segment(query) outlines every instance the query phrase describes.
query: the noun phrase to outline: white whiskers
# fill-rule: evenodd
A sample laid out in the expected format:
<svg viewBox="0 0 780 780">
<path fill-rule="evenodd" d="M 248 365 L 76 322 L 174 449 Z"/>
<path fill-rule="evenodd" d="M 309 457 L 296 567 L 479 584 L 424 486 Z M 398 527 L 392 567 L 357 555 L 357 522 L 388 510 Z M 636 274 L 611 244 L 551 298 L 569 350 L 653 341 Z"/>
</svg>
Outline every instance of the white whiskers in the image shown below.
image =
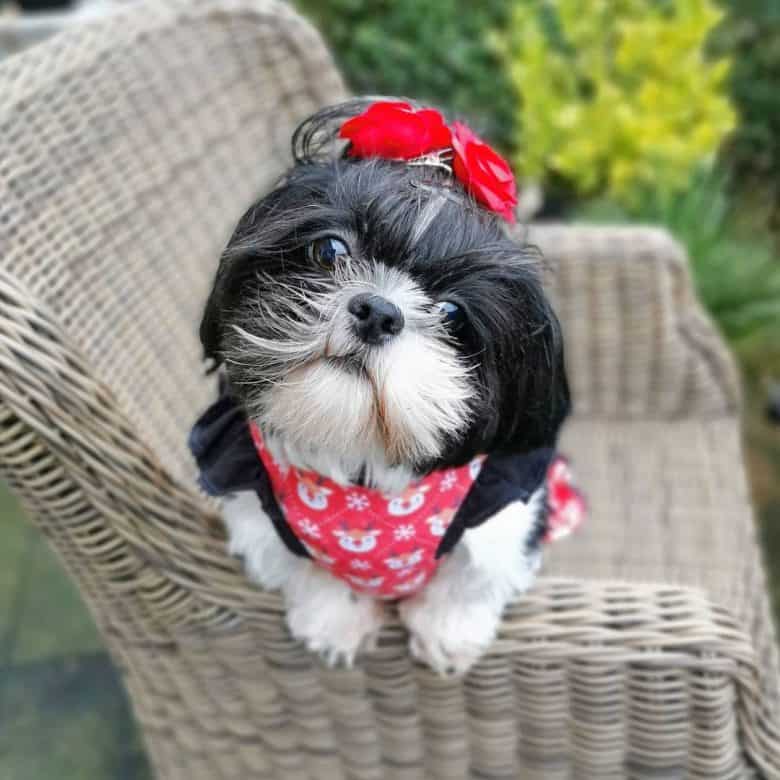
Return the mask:
<svg viewBox="0 0 780 780">
<path fill-rule="evenodd" d="M 233 381 L 240 384 L 250 415 L 265 429 L 290 461 L 346 481 L 361 473 L 369 483 L 402 487 L 413 475 L 413 465 L 437 458 L 448 439 L 455 436 L 470 422 L 470 401 L 474 393 L 469 370 L 451 344 L 429 297 L 403 272 L 378 263 L 346 263 L 328 280 L 321 280 L 312 293 L 310 279 L 299 285 L 294 277 L 266 286 L 273 294 L 251 304 L 241 324 L 233 326 L 226 353 Z M 369 347 L 355 336 L 347 304 L 352 297 L 365 292 L 382 296 L 402 309 L 405 329 L 386 345 Z"/>
</svg>

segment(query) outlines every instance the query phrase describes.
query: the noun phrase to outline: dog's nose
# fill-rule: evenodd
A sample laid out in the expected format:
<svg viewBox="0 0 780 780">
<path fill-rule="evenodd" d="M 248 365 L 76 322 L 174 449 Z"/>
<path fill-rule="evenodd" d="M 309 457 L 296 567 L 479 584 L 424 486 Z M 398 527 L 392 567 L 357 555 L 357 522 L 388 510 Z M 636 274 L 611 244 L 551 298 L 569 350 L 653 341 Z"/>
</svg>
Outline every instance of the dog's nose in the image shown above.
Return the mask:
<svg viewBox="0 0 780 780">
<path fill-rule="evenodd" d="M 400 333 L 404 326 L 404 318 L 402 312 L 395 304 L 379 295 L 365 293 L 356 295 L 350 299 L 347 306 L 348 310 L 353 317 L 355 330 L 359 338 L 367 344 L 376 345 L 384 343 Z"/>
</svg>

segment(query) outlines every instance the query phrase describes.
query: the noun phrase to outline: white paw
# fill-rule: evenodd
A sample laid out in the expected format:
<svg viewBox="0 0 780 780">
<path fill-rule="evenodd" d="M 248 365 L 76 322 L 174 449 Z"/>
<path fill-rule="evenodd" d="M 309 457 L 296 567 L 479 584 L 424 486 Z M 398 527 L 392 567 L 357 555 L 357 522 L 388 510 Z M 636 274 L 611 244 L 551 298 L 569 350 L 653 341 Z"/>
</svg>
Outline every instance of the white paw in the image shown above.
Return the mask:
<svg viewBox="0 0 780 780">
<path fill-rule="evenodd" d="M 347 585 L 313 564 L 309 564 L 290 581 L 285 589 L 287 604 L 287 622 L 292 635 L 303 642 L 309 650 L 319 654 L 328 665 L 352 667 L 358 653 L 373 650 L 386 615 L 383 605 L 370 597 L 353 593 Z"/>
<path fill-rule="evenodd" d="M 501 614 L 492 603 L 460 603 L 456 600 L 438 598 L 437 592 L 425 590 L 418 595 L 401 603 L 399 607 L 400 616 L 410 633 L 410 653 L 418 660 L 427 665 L 440 675 L 464 675 L 489 648 L 498 630 Z"/>
<path fill-rule="evenodd" d="M 533 529 L 544 491 L 537 491 L 528 503 L 514 502 L 476 528 L 470 529 L 456 548 L 441 564 L 433 579 L 421 593 L 399 605 L 400 616 L 410 633 L 410 650 L 413 655 L 440 674 L 464 675 L 489 648 L 496 635 L 504 608 L 514 595 L 525 591 L 532 583 L 539 565 L 539 552 L 527 553 L 526 542 Z"/>
</svg>

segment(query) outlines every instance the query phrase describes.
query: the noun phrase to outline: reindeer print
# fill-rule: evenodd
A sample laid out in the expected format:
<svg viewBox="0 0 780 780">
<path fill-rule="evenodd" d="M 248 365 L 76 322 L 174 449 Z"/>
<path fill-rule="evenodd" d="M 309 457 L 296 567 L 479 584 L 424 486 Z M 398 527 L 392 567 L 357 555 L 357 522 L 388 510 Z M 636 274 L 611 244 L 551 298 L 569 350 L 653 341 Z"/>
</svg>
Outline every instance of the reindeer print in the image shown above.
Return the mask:
<svg viewBox="0 0 780 780">
<path fill-rule="evenodd" d="M 300 499 L 308 508 L 320 511 L 325 510 L 328 506 L 328 497 L 332 492 L 331 488 L 326 487 L 317 480 L 301 473 L 297 483 L 297 492 Z"/>
<path fill-rule="evenodd" d="M 353 528 L 348 528 L 346 524 L 342 524 L 342 528 L 333 531 L 333 534 L 338 538 L 340 547 L 345 550 L 356 553 L 365 553 L 369 552 L 375 548 L 377 543 L 377 538 L 382 531 L 369 527 L 365 529 Z"/>
<path fill-rule="evenodd" d="M 441 510 L 437 510 L 435 514 L 426 519 L 426 523 L 432 536 L 439 537 L 444 536 L 456 513 L 456 508 L 446 508 Z"/>
<path fill-rule="evenodd" d="M 425 493 L 431 489 L 429 484 L 409 486 L 403 493 L 396 497 L 390 498 L 387 508 L 388 513 L 393 516 L 402 516 L 410 514 L 416 511 L 422 507 L 425 501 Z"/>
<path fill-rule="evenodd" d="M 416 566 L 422 561 L 423 552 L 420 548 L 406 553 L 397 553 L 385 559 L 385 563 L 389 569 L 397 571 L 410 569 Z"/>
</svg>

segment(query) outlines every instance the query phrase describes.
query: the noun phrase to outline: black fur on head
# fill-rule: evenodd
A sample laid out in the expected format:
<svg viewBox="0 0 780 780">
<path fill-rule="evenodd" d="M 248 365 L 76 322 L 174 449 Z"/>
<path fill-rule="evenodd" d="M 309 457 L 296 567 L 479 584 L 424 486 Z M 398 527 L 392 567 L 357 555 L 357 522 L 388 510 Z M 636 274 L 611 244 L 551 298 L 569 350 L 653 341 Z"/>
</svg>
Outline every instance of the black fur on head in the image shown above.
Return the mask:
<svg viewBox="0 0 780 780">
<path fill-rule="evenodd" d="M 222 257 L 199 330 L 206 357 L 224 365 L 231 383 L 252 414 L 261 418 L 270 409 L 272 388 L 290 375 L 324 361 L 330 366 L 332 344 L 328 318 L 339 321 L 343 289 L 381 273 L 416 289 L 397 294 L 414 310 L 405 312 L 410 336 L 416 327 L 419 338 L 408 349 L 420 348 L 420 339 L 429 339 L 433 356 L 440 347 L 451 351 L 469 391 L 459 407 L 465 413 L 437 433 L 441 442 L 438 453 L 423 449 L 407 456 L 416 472 L 466 462 L 477 453 L 516 453 L 554 444 L 569 405 L 560 327 L 541 285 L 542 265 L 538 253 L 510 238 L 502 220 L 477 204 L 439 168 L 378 159 L 353 159 L 338 147 L 337 131 L 342 122 L 364 110 L 368 100 L 357 100 L 322 110 L 301 124 L 293 138 L 294 164 L 274 189 L 249 208 L 240 221 Z M 406 367 L 400 345 L 390 375 L 379 381 L 369 377 L 376 400 L 375 416 L 384 414 L 383 382 L 403 382 L 412 399 L 418 368 L 425 368 L 424 351 Z M 325 237 L 336 237 L 349 249 L 349 260 L 342 269 L 324 270 L 312 260 L 311 244 Z M 360 372 L 389 347 L 356 347 L 351 342 L 336 356 L 348 360 L 339 370 Z M 443 325 L 435 304 L 444 300 L 459 306 L 460 321 Z"/>
</svg>

